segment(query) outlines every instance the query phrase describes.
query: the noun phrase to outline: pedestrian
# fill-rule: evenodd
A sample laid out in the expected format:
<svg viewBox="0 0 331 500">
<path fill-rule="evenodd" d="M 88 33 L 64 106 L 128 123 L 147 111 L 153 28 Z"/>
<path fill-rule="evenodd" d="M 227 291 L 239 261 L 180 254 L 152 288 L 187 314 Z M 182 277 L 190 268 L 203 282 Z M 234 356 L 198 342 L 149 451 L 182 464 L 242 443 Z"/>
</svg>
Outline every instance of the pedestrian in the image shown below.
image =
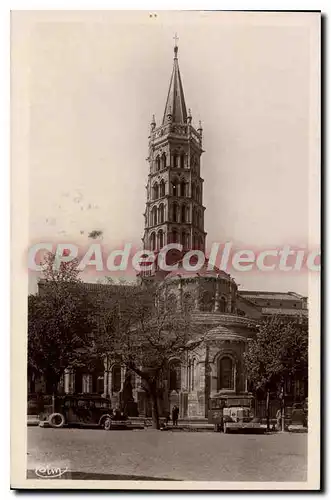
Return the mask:
<svg viewBox="0 0 331 500">
<path fill-rule="evenodd" d="M 178 418 L 179 412 L 179 408 L 175 405 L 172 410 L 172 416 L 173 426 L 177 426 L 178 424 Z"/>
<path fill-rule="evenodd" d="M 165 418 L 165 425 L 167 426 L 170 420 L 170 412 L 168 411 L 166 411 Z"/>
<path fill-rule="evenodd" d="M 282 430 L 282 414 L 281 409 L 278 409 L 276 413 L 277 426 L 277 430 L 280 431 Z"/>
</svg>

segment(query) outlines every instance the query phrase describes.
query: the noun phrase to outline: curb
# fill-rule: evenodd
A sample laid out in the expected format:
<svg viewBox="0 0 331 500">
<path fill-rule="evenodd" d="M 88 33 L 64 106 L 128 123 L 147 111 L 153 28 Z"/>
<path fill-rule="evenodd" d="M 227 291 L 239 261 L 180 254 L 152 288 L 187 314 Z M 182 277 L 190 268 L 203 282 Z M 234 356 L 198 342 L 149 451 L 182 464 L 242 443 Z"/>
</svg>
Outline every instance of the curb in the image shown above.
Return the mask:
<svg viewBox="0 0 331 500">
<path fill-rule="evenodd" d="M 39 426 L 39 420 L 28 420 L 27 422 L 27 426 Z"/>
</svg>

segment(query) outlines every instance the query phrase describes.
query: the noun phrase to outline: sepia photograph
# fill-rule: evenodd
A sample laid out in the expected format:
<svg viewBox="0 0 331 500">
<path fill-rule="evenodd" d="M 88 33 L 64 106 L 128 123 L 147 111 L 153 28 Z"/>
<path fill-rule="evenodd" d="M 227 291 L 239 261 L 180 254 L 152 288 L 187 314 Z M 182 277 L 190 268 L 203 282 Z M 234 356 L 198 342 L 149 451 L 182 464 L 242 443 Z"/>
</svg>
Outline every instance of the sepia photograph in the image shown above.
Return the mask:
<svg viewBox="0 0 331 500">
<path fill-rule="evenodd" d="M 12 11 L 11 12 L 12 287 L 11 446 L 11 487 L 16 489 L 293 490 L 318 490 L 320 486 L 320 264 L 321 12 L 207 11 Z"/>
</svg>

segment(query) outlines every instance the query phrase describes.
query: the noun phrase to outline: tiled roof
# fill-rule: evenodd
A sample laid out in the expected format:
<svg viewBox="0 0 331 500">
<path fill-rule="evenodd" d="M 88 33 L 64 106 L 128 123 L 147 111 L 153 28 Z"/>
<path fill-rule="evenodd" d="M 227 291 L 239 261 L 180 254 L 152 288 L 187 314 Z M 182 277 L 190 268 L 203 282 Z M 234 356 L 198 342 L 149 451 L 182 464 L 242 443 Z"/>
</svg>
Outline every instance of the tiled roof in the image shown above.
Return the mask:
<svg viewBox="0 0 331 500">
<path fill-rule="evenodd" d="M 238 334 L 223 326 L 219 325 L 208 332 L 205 338 L 205 340 L 219 340 L 217 339 L 223 340 L 244 341 L 248 340 L 243 336 Z"/>
<path fill-rule="evenodd" d="M 295 309 L 277 308 L 273 308 L 266 307 L 262 308 L 262 314 L 268 314 L 272 315 L 277 314 L 292 316 L 297 316 L 302 315 L 306 317 L 308 317 L 308 310 L 306 309 Z"/>
<path fill-rule="evenodd" d="M 212 312 L 192 311 L 192 318 L 193 322 L 197 324 L 210 325 L 210 326 L 215 325 L 215 327 L 220 325 L 235 326 L 245 327 L 250 328 L 254 328 L 256 325 L 256 320 L 248 317 L 239 316 L 235 314 L 216 312 Z"/>
<path fill-rule="evenodd" d="M 206 277 L 204 278 L 213 277 L 219 277 L 228 281 L 233 281 L 230 275 L 214 266 L 210 269 L 208 268 L 209 264 L 207 258 L 203 265 L 199 270 L 195 271 L 188 271 L 183 268 L 182 261 L 178 262 L 178 269 L 172 271 L 166 276 L 165 281 L 175 278 L 193 278 Z"/>
<path fill-rule="evenodd" d="M 112 283 L 85 282 L 81 281 L 81 282 L 72 284 L 73 287 L 78 286 L 82 286 L 86 290 L 91 292 L 95 292 L 101 291 L 106 293 L 107 295 L 115 293 L 119 290 L 130 287 L 134 286 L 134 283 L 129 282 L 124 284 Z M 39 280 L 38 285 L 41 289 L 47 289 L 48 282 L 45 280 Z"/>
<path fill-rule="evenodd" d="M 247 291 L 240 291 L 239 294 L 244 297 L 251 300 L 254 299 L 280 300 L 289 300 L 291 301 L 300 300 L 300 297 L 296 295 L 292 295 L 288 293 L 276 292 L 267 292 L 251 291 L 253 292 Z M 301 297 L 302 299 L 305 297 Z"/>
</svg>

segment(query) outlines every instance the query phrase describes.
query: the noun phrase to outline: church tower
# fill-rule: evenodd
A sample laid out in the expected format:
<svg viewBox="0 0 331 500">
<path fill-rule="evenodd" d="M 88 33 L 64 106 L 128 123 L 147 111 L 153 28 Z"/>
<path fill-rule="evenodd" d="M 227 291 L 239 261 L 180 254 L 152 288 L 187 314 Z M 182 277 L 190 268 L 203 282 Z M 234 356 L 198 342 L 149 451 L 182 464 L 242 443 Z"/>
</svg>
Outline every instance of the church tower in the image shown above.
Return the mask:
<svg viewBox="0 0 331 500">
<path fill-rule="evenodd" d="M 147 159 L 149 163 L 148 181 L 146 186 L 147 198 L 145 213 L 145 225 L 143 243 L 145 249 L 157 252 L 164 246 L 170 243 L 182 243 L 184 253 L 192 249 L 197 249 L 205 251 L 205 243 L 203 193 L 203 180 L 200 174 L 200 162 L 203 151 L 202 146 L 202 132 L 201 121 L 196 129 L 192 124 L 192 117 L 190 109 L 187 111 L 178 62 L 178 48 L 177 43 L 174 48 L 174 57 L 173 68 L 162 122 L 157 126 L 154 115 L 150 126 L 149 147 L 149 155 Z"/>
</svg>

